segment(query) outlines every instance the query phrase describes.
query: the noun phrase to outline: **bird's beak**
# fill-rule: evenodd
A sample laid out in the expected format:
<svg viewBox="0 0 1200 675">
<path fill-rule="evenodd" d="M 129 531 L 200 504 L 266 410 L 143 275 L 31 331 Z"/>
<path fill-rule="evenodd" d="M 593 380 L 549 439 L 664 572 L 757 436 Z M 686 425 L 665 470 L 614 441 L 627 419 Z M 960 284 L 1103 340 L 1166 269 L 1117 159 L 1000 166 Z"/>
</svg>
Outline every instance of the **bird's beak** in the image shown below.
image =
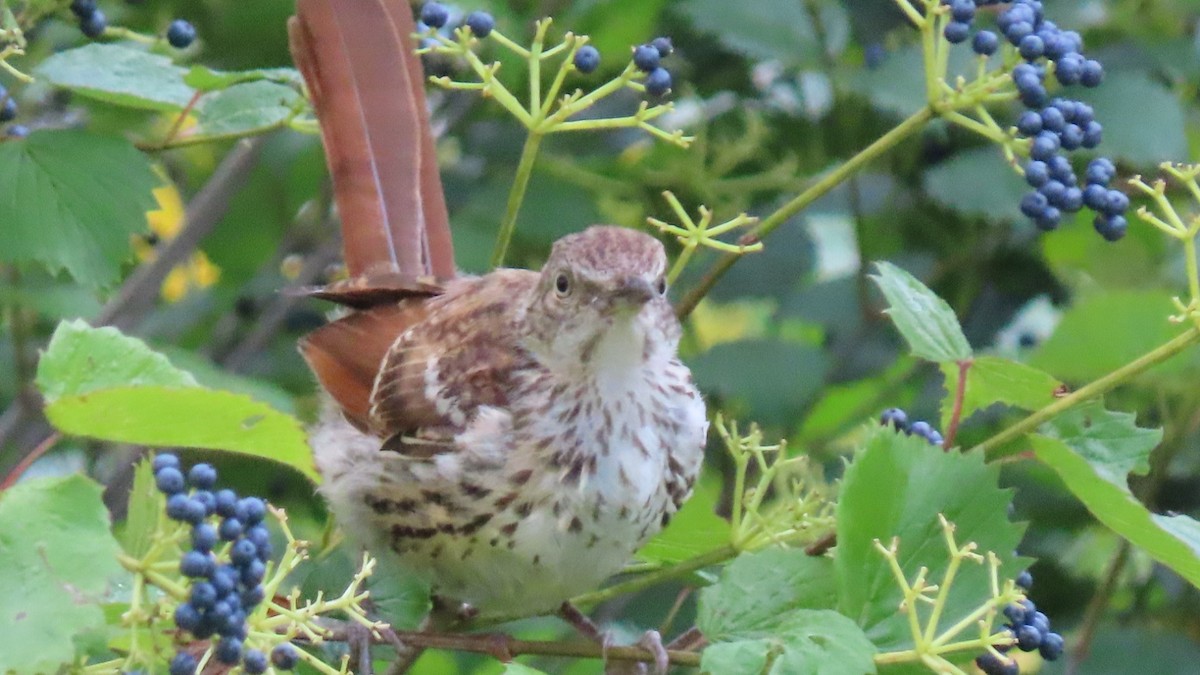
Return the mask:
<svg viewBox="0 0 1200 675">
<path fill-rule="evenodd" d="M 639 305 L 644 304 L 658 295 L 656 291 L 648 281 L 640 277 L 627 277 L 620 282 L 614 292 L 616 298 L 631 305 Z"/>
</svg>

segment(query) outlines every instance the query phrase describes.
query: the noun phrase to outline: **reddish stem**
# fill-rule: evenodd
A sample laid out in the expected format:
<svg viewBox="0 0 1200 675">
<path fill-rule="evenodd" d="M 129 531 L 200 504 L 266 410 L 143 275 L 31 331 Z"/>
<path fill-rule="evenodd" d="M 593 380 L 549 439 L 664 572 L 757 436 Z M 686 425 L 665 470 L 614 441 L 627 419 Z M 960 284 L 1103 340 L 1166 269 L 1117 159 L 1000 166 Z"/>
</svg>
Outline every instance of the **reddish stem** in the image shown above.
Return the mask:
<svg viewBox="0 0 1200 675">
<path fill-rule="evenodd" d="M 165 148 L 177 135 L 181 128 L 184 121 L 193 109 L 204 92 L 197 90 L 182 110 L 175 120 L 169 132 L 160 144 L 160 148 Z"/>
<path fill-rule="evenodd" d="M 954 446 L 954 442 L 961 419 L 965 396 L 965 392 L 968 372 L 973 364 L 973 360 L 968 358 L 957 362 L 959 373 L 954 399 L 952 414 L 944 439 L 943 448 L 947 451 Z"/>
<path fill-rule="evenodd" d="M 42 440 L 34 449 L 25 456 L 17 466 L 13 468 L 0 484 L 0 491 L 6 490 L 14 485 L 23 473 L 38 459 L 43 455 L 61 439 L 61 435 L 56 430 Z"/>
</svg>

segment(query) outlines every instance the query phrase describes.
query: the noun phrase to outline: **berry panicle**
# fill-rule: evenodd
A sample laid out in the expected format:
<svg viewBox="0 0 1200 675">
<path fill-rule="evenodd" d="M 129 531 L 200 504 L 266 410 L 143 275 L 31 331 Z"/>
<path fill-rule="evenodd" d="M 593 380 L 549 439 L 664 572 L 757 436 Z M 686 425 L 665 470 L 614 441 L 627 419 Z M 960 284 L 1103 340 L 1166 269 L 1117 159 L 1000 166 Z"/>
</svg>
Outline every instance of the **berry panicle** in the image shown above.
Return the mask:
<svg viewBox="0 0 1200 675">
<path fill-rule="evenodd" d="M 1025 652 L 1038 652 L 1045 661 L 1054 661 L 1062 656 L 1064 645 L 1064 641 L 1061 635 L 1052 631 L 1049 619 L 1030 599 L 1026 598 L 1018 602 L 1006 606 L 1002 612 L 1007 622 L 1005 626 L 1010 644 Z M 988 651 L 975 659 L 975 663 L 985 675 L 1019 675 L 1019 666 L 1014 659 Z M 1024 570 L 1014 581 L 1014 585 L 1027 595 L 1033 584 L 1032 574 Z M 1009 647 L 998 648 L 998 653 L 1006 652 Z"/>
</svg>

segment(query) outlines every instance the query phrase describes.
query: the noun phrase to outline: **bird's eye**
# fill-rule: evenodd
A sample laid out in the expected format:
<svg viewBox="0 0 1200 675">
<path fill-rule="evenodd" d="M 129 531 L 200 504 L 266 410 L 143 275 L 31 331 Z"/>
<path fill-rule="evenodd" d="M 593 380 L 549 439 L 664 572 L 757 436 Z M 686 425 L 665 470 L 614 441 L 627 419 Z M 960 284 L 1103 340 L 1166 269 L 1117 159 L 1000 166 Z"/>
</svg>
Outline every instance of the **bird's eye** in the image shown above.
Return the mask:
<svg viewBox="0 0 1200 675">
<path fill-rule="evenodd" d="M 665 277 L 660 277 L 656 285 L 656 290 L 660 296 L 665 296 L 667 292 L 667 283 Z"/>
<path fill-rule="evenodd" d="M 560 296 L 566 296 L 570 290 L 570 282 L 568 277 L 565 273 L 561 273 L 556 277 L 555 284 L 555 289 Z"/>
</svg>

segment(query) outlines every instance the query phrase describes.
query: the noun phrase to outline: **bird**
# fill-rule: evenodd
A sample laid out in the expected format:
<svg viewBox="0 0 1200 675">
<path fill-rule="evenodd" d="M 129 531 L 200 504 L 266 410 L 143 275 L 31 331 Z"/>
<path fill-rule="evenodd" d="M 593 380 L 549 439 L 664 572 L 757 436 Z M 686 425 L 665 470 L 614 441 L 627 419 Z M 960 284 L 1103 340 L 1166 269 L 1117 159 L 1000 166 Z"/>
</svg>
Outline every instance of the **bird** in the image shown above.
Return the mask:
<svg viewBox="0 0 1200 675">
<path fill-rule="evenodd" d="M 429 583 L 435 598 L 480 613 L 548 613 L 621 571 L 639 547 L 660 531 L 687 500 L 700 470 L 708 426 L 705 403 L 678 351 L 681 328 L 668 299 L 666 250 L 657 239 L 636 229 L 598 224 L 557 239 L 540 270 L 500 268 L 476 277 L 457 271 L 425 99 L 422 66 L 412 47 L 413 11 L 405 0 L 298 0 L 296 15 L 289 20 L 289 44 L 319 122 L 341 226 L 347 277 L 310 293 L 343 306 L 341 315 L 302 338 L 298 347 L 330 403 L 309 437 L 324 496 L 340 526 L 355 540 Z"/>
</svg>

